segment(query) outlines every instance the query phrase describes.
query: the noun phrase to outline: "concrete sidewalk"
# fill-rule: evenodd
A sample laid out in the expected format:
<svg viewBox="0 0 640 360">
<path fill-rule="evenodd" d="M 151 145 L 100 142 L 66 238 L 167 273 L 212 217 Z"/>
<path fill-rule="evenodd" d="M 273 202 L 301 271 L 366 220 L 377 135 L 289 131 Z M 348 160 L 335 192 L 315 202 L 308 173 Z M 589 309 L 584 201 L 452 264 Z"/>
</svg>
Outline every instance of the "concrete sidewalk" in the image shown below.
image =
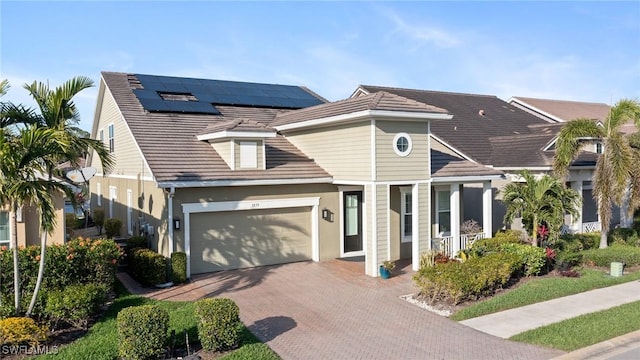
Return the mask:
<svg viewBox="0 0 640 360">
<path fill-rule="evenodd" d="M 607 309 L 624 304 L 640 300 L 640 281 L 633 281 L 627 283 L 590 291 L 504 311 L 466 320 L 459 323 L 486 333 L 506 339 L 519 333 L 582 315 Z"/>
</svg>

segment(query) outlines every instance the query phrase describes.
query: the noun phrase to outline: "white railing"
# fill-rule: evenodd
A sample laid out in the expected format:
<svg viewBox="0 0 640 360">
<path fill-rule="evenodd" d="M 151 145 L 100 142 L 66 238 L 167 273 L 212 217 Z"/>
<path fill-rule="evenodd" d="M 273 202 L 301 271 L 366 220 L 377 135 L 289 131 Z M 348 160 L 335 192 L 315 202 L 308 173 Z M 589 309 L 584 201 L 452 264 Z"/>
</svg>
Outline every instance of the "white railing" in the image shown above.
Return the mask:
<svg viewBox="0 0 640 360">
<path fill-rule="evenodd" d="M 601 231 L 601 223 L 597 221 L 596 222 L 592 222 L 582 223 L 580 227 L 580 232 L 584 233 L 597 232 Z M 564 224 L 560 229 L 560 234 L 563 235 L 568 234 L 572 234 L 575 232 L 571 226 Z"/>
<path fill-rule="evenodd" d="M 601 223 L 598 221 L 594 222 L 590 222 L 584 223 L 582 225 L 582 232 L 585 233 L 594 232 L 598 232 L 602 230 Z"/>
<path fill-rule="evenodd" d="M 477 240 L 481 239 L 485 237 L 484 233 L 476 233 L 474 234 L 461 234 L 458 239 L 457 244 L 453 236 L 446 236 L 439 238 L 434 239 L 437 250 L 441 251 L 449 256 L 455 256 L 456 252 L 455 247 L 458 250 L 463 250 L 468 248 Z"/>
</svg>

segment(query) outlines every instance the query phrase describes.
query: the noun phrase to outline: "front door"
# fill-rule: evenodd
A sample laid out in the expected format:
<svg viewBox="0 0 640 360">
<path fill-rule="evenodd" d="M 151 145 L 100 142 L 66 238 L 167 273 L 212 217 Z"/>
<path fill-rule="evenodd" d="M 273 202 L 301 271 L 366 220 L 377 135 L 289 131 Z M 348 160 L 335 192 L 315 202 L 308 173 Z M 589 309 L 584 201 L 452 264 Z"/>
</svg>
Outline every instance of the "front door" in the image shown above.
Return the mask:
<svg viewBox="0 0 640 360">
<path fill-rule="evenodd" d="M 344 247 L 343 252 L 346 253 L 361 251 L 363 250 L 362 227 L 362 191 L 351 191 L 349 192 L 344 192 L 343 196 L 344 232 Z"/>
</svg>

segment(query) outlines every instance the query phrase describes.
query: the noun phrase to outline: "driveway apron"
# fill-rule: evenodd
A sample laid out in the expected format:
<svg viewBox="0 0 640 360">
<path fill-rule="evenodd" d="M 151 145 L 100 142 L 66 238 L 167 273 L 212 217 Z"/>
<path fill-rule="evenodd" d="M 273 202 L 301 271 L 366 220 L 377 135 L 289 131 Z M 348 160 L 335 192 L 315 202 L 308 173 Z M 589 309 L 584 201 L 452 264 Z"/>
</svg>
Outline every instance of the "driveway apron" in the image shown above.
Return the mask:
<svg viewBox="0 0 640 360">
<path fill-rule="evenodd" d="M 167 300 L 194 300 L 205 297 L 230 297 L 240 306 L 241 319 L 260 340 L 266 343 L 284 359 L 537 359 L 549 359 L 564 353 L 556 350 L 509 341 L 477 331 L 409 303 L 399 297 L 416 291 L 411 279 L 413 273 L 408 265 L 397 271 L 397 275 L 388 280 L 366 277 L 361 265 L 338 260 L 318 263 L 302 262 L 283 265 L 228 271 L 196 276 L 190 284 L 149 292 L 145 296 Z"/>
</svg>

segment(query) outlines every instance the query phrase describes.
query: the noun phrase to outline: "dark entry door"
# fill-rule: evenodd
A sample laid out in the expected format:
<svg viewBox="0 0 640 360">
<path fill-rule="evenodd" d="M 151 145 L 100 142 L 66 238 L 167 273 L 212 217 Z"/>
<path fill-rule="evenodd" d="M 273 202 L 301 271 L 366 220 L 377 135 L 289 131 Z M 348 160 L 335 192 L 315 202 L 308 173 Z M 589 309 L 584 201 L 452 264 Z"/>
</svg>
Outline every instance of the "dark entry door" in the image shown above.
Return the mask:
<svg viewBox="0 0 640 360">
<path fill-rule="evenodd" d="M 343 251 L 346 253 L 348 252 L 363 251 L 362 231 L 362 191 L 352 191 L 350 192 L 344 192 L 343 196 L 344 232 L 344 247 Z"/>
</svg>

